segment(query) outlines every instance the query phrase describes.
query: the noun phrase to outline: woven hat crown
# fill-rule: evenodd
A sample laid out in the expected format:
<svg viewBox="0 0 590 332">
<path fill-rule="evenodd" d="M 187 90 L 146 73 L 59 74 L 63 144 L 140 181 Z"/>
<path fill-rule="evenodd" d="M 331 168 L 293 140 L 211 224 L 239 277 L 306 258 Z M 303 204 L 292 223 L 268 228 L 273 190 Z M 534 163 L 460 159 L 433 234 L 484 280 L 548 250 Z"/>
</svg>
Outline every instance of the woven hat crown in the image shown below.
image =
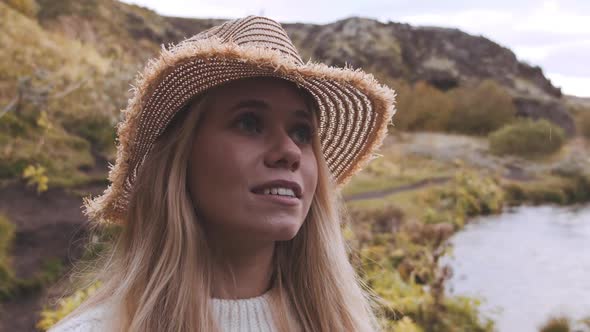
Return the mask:
<svg viewBox="0 0 590 332">
<path fill-rule="evenodd" d="M 196 42 L 203 39 L 214 38 L 219 38 L 222 43 L 233 43 L 242 47 L 249 45 L 278 50 L 287 58 L 297 64 L 302 65 L 303 62 L 295 46 L 282 26 L 277 22 L 266 17 L 254 16 L 249 16 L 245 18 L 229 21 L 204 31 L 184 41 L 184 43 Z"/>
</svg>

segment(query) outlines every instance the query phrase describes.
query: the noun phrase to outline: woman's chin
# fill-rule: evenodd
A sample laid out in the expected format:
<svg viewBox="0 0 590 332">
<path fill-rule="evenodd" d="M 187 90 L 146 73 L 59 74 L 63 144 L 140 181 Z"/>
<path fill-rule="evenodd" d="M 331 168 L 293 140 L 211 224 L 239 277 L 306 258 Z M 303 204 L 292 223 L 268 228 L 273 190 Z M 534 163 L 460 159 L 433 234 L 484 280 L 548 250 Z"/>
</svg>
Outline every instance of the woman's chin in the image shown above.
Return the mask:
<svg viewBox="0 0 590 332">
<path fill-rule="evenodd" d="M 267 228 L 265 232 L 269 238 L 275 241 L 287 241 L 291 240 L 296 236 L 299 231 L 301 227 L 301 223 L 295 222 L 284 221 L 279 223 L 271 225 Z"/>
</svg>

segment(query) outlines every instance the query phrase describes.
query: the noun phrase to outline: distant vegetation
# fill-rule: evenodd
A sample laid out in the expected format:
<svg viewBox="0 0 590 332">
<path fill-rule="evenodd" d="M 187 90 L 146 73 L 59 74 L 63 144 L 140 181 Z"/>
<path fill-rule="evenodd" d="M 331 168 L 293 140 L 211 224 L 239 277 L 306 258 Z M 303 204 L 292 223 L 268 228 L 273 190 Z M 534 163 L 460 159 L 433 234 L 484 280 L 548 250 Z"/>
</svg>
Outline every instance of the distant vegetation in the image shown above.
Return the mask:
<svg viewBox="0 0 590 332">
<path fill-rule="evenodd" d="M 590 202 L 590 171 L 586 164 L 576 165 L 565 164 L 561 167 L 554 170 L 553 174 L 548 174 L 539 180 L 526 182 L 510 181 L 506 181 L 503 186 L 505 192 L 507 197 L 507 203 L 511 205 L 517 205 L 525 203 L 536 205 L 549 203 L 563 205 L 569 205 Z"/>
<path fill-rule="evenodd" d="M 491 134 L 489 138 L 491 151 L 500 155 L 509 154 L 527 157 L 537 157 L 547 155 L 556 152 L 562 147 L 565 142 L 565 135 L 563 130 L 559 127 L 546 120 L 536 120 L 526 119 L 505 126 Z"/>
<path fill-rule="evenodd" d="M 586 332 L 590 331 L 590 317 L 576 321 L 566 316 L 555 316 L 551 317 L 540 327 L 539 332 Z"/>
<path fill-rule="evenodd" d="M 14 285 L 14 273 L 11 266 L 9 253 L 14 237 L 15 228 L 13 224 L 9 222 L 7 218 L 4 215 L 0 214 L 0 300 L 8 297 Z"/>
<path fill-rule="evenodd" d="M 398 93 L 398 111 L 394 122 L 397 129 L 415 131 L 430 131 L 453 132 L 474 135 L 486 135 L 504 125 L 515 121 L 516 109 L 508 92 L 494 81 L 485 80 L 474 88 L 461 87 L 453 89 L 448 92 L 443 92 L 423 82 L 419 82 L 411 86 L 403 82 L 396 82 L 395 86 Z"/>
<path fill-rule="evenodd" d="M 394 123 L 396 129 L 414 131 L 420 130 L 439 131 L 447 131 L 449 120 L 454 107 L 454 100 L 447 94 L 431 86 L 425 82 L 418 82 L 412 86 L 403 81 L 395 82 L 394 88 L 398 95 L 396 108 L 398 110 L 395 116 Z"/>
<path fill-rule="evenodd" d="M 484 80 L 473 89 L 463 88 L 452 89 L 450 93 L 455 101 L 455 107 L 450 117 L 448 128 L 451 132 L 456 132 L 475 135 L 485 135 L 513 121 L 517 111 L 510 95 L 504 88 L 495 82 L 490 80 Z"/>
<path fill-rule="evenodd" d="M 589 140 L 590 140 L 590 107 L 578 107 L 572 110 L 575 119 L 577 124 L 577 130 L 581 136 L 583 136 Z"/>
</svg>

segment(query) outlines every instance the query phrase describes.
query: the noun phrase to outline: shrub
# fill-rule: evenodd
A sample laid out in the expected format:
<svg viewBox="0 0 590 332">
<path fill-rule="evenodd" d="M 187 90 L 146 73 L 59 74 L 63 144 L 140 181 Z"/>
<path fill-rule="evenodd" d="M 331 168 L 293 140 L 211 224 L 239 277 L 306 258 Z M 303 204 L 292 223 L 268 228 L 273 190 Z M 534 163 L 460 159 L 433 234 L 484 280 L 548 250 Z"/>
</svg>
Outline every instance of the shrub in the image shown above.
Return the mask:
<svg viewBox="0 0 590 332">
<path fill-rule="evenodd" d="M 42 262 L 41 270 L 39 274 L 35 278 L 39 284 L 44 285 L 49 285 L 57 281 L 64 271 L 64 267 L 61 259 L 54 257 L 50 257 Z"/>
<path fill-rule="evenodd" d="M 28 132 L 32 131 L 32 125 L 28 123 L 24 120 L 18 117 L 12 112 L 7 113 L 0 117 L 0 132 L 9 136 L 12 138 L 25 136 Z"/>
<path fill-rule="evenodd" d="M 84 117 L 69 117 L 65 119 L 63 123 L 64 127 L 67 131 L 75 134 L 84 138 L 100 151 L 105 151 L 114 146 L 116 134 L 115 126 L 111 122 L 110 118 L 108 116 L 100 114 L 95 114 L 93 115 L 87 115 Z"/>
<path fill-rule="evenodd" d="M 101 284 L 98 282 L 85 289 L 79 290 L 70 296 L 60 300 L 57 307 L 53 309 L 45 307 L 41 312 L 41 319 L 37 322 L 36 327 L 42 331 L 46 331 L 82 304 L 90 295 L 94 294 Z"/>
<path fill-rule="evenodd" d="M 517 111 L 512 99 L 508 92 L 498 84 L 491 80 L 483 80 L 475 89 L 471 88 L 458 88 L 450 91 L 449 93 L 454 103 L 454 107 L 449 119 L 448 130 L 468 134 L 485 135 L 514 120 Z"/>
<path fill-rule="evenodd" d="M 444 293 L 444 282 L 448 277 L 448 270 L 438 264 L 438 260 L 446 251 L 445 239 L 454 231 L 452 225 L 441 223 L 433 225 L 414 220 L 406 220 L 402 212 L 392 205 L 378 208 L 353 208 L 349 210 L 351 218 L 349 224 L 353 230 L 351 235 L 355 240 L 348 239 L 354 248 L 352 261 L 363 281 L 384 300 L 378 312 L 385 331 L 441 331 L 493 331 L 493 323 L 484 317 L 480 321 L 479 301 L 458 297 L 446 297 Z"/>
<path fill-rule="evenodd" d="M 48 188 L 48 178 L 45 173 L 47 171 L 44 167 L 37 165 L 38 166 L 29 165 L 23 172 L 23 178 L 27 180 L 27 186 L 36 186 L 37 192 L 40 193 L 46 191 Z"/>
<path fill-rule="evenodd" d="M 32 18 L 36 18 L 40 8 L 35 0 L 4 0 L 10 6 L 24 15 Z"/>
<path fill-rule="evenodd" d="M 423 329 L 419 327 L 407 316 L 404 317 L 398 321 L 394 322 L 392 328 L 393 331 L 406 332 L 420 332 L 424 331 Z"/>
<path fill-rule="evenodd" d="M 10 179 L 20 177 L 25 168 L 28 164 L 27 160 L 20 159 L 14 160 L 8 160 L 4 159 L 0 161 L 0 179 Z"/>
<path fill-rule="evenodd" d="M 490 148 L 493 153 L 500 155 L 510 154 L 511 155 L 519 155 L 525 157 L 533 157 L 547 155 L 556 152 L 561 148 L 565 141 L 565 134 L 563 129 L 544 119 L 538 120 L 526 119 L 507 125 L 489 135 L 489 140 Z"/>
<path fill-rule="evenodd" d="M 590 201 L 590 174 L 586 169 L 586 163 L 581 162 L 565 161 L 558 165 L 552 170 L 550 175 L 545 176 L 540 180 L 528 182 L 511 181 L 504 184 L 503 186 L 507 196 L 507 200 L 510 205 L 517 205 L 525 203 L 530 203 L 535 205 L 551 203 L 567 205 L 586 202 Z"/>
<path fill-rule="evenodd" d="M 562 186 L 570 204 L 590 201 L 590 170 L 584 157 L 585 156 L 578 156 L 562 161 L 552 168 L 551 173 L 563 179 L 565 184 Z"/>
<path fill-rule="evenodd" d="M 576 118 L 577 125 L 577 129 L 580 134 L 581 135 L 588 139 L 590 139 L 590 109 L 583 111 L 579 112 L 579 113 Z"/>
<path fill-rule="evenodd" d="M 571 330 L 570 325 L 571 327 L 570 320 L 566 317 L 554 317 L 552 318 L 551 318 L 541 327 L 539 331 L 542 332 L 570 332 Z"/>
<path fill-rule="evenodd" d="M 394 123 L 397 129 L 407 130 L 445 131 L 448 125 L 448 121 L 453 107 L 453 101 L 448 95 L 424 82 L 418 82 L 412 87 L 401 83 L 395 88 L 398 93 L 397 112 L 394 117 Z"/>
<path fill-rule="evenodd" d="M 6 217 L 0 214 L 0 299 L 8 298 L 11 293 L 14 286 L 14 273 L 10 266 L 10 263 L 8 253 L 14 238 L 15 227 L 9 221 Z"/>
<path fill-rule="evenodd" d="M 504 185 L 504 189 L 506 194 L 508 203 L 513 206 L 521 204 L 526 202 L 535 205 L 551 203 L 563 205 L 567 203 L 567 196 L 561 187 L 554 187 L 548 186 L 546 182 L 538 183 L 526 183 L 512 182 Z"/>
<path fill-rule="evenodd" d="M 491 214 L 501 212 L 505 197 L 503 190 L 494 178 L 481 176 L 476 172 L 465 169 L 457 173 L 451 182 L 446 186 L 432 190 L 429 194 L 424 197 L 424 205 L 427 206 L 424 213 L 423 219 L 425 223 L 433 224 L 442 223 L 450 223 L 455 225 L 459 229 L 463 227 L 468 218 L 473 216 Z"/>
</svg>

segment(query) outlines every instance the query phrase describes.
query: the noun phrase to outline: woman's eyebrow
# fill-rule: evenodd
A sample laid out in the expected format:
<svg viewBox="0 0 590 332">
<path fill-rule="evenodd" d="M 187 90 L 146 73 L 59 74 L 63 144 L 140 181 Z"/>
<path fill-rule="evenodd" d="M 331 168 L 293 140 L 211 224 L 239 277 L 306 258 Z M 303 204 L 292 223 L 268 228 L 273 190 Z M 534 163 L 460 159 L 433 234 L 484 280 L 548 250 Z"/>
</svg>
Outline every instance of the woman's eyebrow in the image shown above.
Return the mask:
<svg viewBox="0 0 590 332">
<path fill-rule="evenodd" d="M 307 111 L 300 110 L 296 110 L 295 112 L 295 116 L 299 118 L 302 118 L 307 120 L 310 122 L 312 122 L 312 116 L 311 112 Z"/>
<path fill-rule="evenodd" d="M 241 108 L 260 108 L 267 109 L 271 107 L 265 102 L 261 100 L 257 99 L 248 99 L 246 100 L 242 100 L 228 109 L 228 112 L 231 113 Z"/>
<path fill-rule="evenodd" d="M 237 103 L 228 109 L 228 113 L 232 113 L 239 109 L 244 108 L 251 108 L 270 109 L 270 105 L 264 101 L 259 99 L 248 99 L 246 100 L 242 100 Z M 295 111 L 295 116 L 298 118 L 303 118 L 307 120 L 312 121 L 312 116 L 311 112 L 299 109 Z"/>
</svg>

